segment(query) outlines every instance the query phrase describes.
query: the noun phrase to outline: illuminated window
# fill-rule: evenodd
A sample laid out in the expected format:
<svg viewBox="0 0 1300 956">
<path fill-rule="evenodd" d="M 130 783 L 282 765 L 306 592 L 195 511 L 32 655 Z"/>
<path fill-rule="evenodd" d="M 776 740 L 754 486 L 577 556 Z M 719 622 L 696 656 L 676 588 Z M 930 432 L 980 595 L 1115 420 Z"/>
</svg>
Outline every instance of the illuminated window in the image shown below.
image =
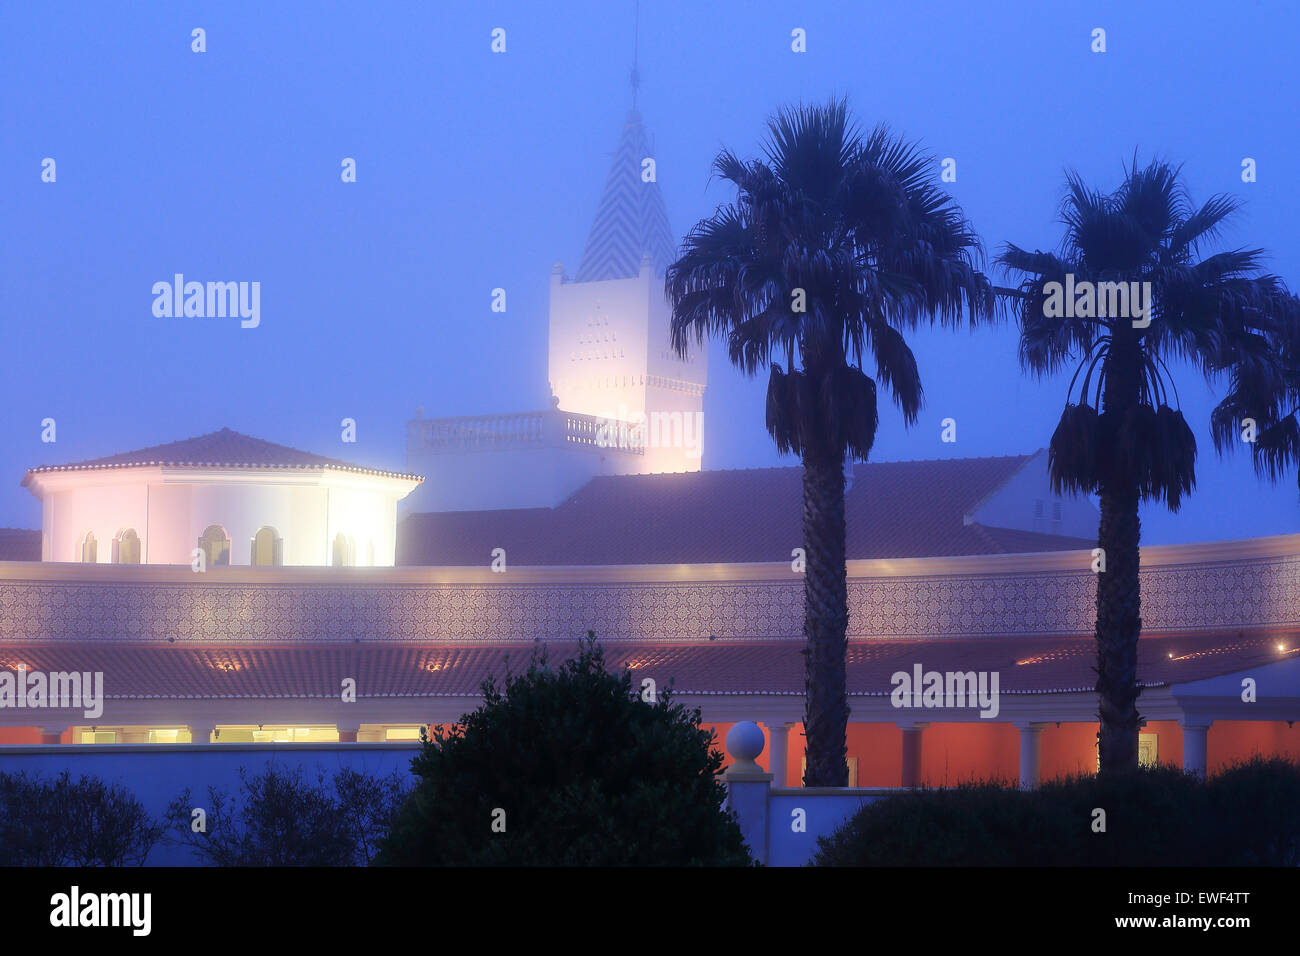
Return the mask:
<svg viewBox="0 0 1300 956">
<path fill-rule="evenodd" d="M 117 735 L 115 731 L 81 731 L 81 744 L 112 744 L 116 743 Z"/>
<path fill-rule="evenodd" d="M 420 727 L 390 727 L 385 729 L 385 740 L 390 741 L 418 741 L 420 734 Z"/>
<path fill-rule="evenodd" d="M 190 734 L 188 730 L 180 729 L 150 729 L 148 733 L 148 738 L 150 743 L 179 743 L 190 742 Z"/>
<path fill-rule="evenodd" d="M 282 562 L 282 540 L 271 527 L 263 527 L 257 532 L 252 541 L 250 564 L 254 566 L 280 566 Z"/>
<path fill-rule="evenodd" d="M 81 549 L 81 561 L 84 563 L 97 563 L 97 542 L 95 536 L 92 532 L 87 532 L 82 540 Z"/>
<path fill-rule="evenodd" d="M 228 566 L 230 562 L 230 540 L 224 529 L 217 525 L 210 525 L 203 533 L 198 542 L 198 546 L 204 553 L 207 566 Z"/>
<path fill-rule="evenodd" d="M 351 538 L 340 532 L 335 538 L 333 544 L 331 565 L 338 567 L 350 567 L 355 565 L 355 544 Z"/>
<path fill-rule="evenodd" d="M 141 547 L 139 538 L 135 530 L 128 528 L 119 533 L 113 543 L 113 556 L 115 564 L 130 564 L 137 565 L 141 563 Z"/>
</svg>

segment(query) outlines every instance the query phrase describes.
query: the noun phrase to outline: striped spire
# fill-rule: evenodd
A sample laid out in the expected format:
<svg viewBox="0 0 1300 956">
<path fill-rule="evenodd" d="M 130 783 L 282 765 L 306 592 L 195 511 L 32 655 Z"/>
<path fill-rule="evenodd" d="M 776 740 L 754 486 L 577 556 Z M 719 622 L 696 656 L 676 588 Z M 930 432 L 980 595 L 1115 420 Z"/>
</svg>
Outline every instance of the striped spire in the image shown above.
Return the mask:
<svg viewBox="0 0 1300 956">
<path fill-rule="evenodd" d="M 574 281 L 583 282 L 630 278 L 639 274 L 642 256 L 649 254 L 655 274 L 661 275 L 675 257 L 675 242 L 658 182 L 642 182 L 642 161 L 653 156 L 639 112 L 632 110 L 628 115 Z"/>
</svg>

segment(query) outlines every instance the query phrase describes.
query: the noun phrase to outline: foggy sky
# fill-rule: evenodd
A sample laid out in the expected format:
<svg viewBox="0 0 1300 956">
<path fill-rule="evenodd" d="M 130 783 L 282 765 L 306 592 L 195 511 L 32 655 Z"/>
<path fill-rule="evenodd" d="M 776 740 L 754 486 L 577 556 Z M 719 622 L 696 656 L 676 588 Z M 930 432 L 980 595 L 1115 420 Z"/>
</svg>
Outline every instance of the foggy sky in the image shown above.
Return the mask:
<svg viewBox="0 0 1300 956">
<path fill-rule="evenodd" d="M 420 405 L 430 417 L 546 408 L 547 283 L 555 261 L 575 270 L 631 95 L 632 1 L 542 3 L 423 2 L 399 4 L 8 4 L 0 9 L 0 310 L 5 358 L 0 423 L 0 526 L 39 527 L 39 502 L 18 485 L 25 470 L 174 440 L 224 428 L 377 467 L 403 467 L 405 422 Z M 1003 242 L 1055 249 L 1065 169 L 1077 169 L 1092 187 L 1111 191 L 1134 154 L 1180 162 L 1196 202 L 1223 191 L 1248 201 L 1219 247 L 1263 246 L 1288 286 L 1300 287 L 1294 162 L 1300 142 L 1290 81 L 1299 16 L 1293 3 L 1126 2 L 1054 3 L 642 2 L 640 109 L 654 140 L 659 179 L 677 238 L 731 195 L 708 172 L 721 146 L 754 156 L 768 115 L 781 106 L 844 94 L 862 127 L 883 121 L 958 165 L 952 191 L 994 256 Z M 925 330 L 911 335 L 928 397 L 918 426 L 908 431 L 895 408 L 883 406 L 874 460 L 1017 454 L 1045 446 L 1063 406 L 1068 375 L 1038 382 L 1018 368 L 1014 325 L 972 333 Z M 1272 486 L 1255 478 L 1246 454 L 1217 460 L 1207 430 L 1216 395 L 1193 370 L 1174 368 L 1180 399 L 1199 442 L 1198 487 L 1177 517 L 1156 506 L 1143 511 L 1147 544 L 1300 531 L 1295 474 Z M 763 427 L 764 377 L 748 381 L 714 348 L 705 403 L 706 469 L 783 465 Z M 195 280 L 261 282 L 261 326 L 242 330 L 237 319 L 154 318 L 151 286 L 180 272 Z M 341 418 L 357 419 L 359 444 L 340 443 Z M 940 420 L 957 418 L 958 442 L 940 442 Z M 356 158 L 358 183 L 340 182 L 342 158 Z M 507 53 L 489 52 L 492 28 L 507 30 Z M 1258 161 L 1258 183 L 1241 183 L 1242 158 Z M 40 442 L 41 419 L 57 420 L 57 444 Z M 807 30 L 807 54 L 790 51 L 792 28 Z M 207 53 L 190 52 L 192 28 L 207 30 Z M 57 183 L 40 182 L 42 158 L 57 160 Z M 492 288 L 507 289 L 507 313 L 490 311 Z M 1093 28 L 1107 30 L 1107 53 L 1090 52 Z"/>
</svg>

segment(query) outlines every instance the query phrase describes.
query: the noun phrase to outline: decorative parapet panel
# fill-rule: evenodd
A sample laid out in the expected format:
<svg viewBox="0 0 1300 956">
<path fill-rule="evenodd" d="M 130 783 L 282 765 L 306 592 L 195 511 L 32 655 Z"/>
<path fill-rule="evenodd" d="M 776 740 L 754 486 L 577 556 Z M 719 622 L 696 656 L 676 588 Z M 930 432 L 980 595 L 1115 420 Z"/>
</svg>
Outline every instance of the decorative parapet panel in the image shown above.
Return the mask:
<svg viewBox="0 0 1300 956">
<path fill-rule="evenodd" d="M 431 419 L 413 419 L 408 422 L 408 442 L 410 447 L 426 452 L 439 453 L 495 450 L 553 445 L 574 445 L 599 449 L 610 447 L 636 454 L 645 454 L 644 426 L 585 414 L 552 410 L 535 412 Z"/>
<path fill-rule="evenodd" d="M 485 568 L 214 568 L 197 575 L 187 567 L 87 565 L 0 562 L 0 641 L 267 642 L 334 641 L 485 642 L 571 639 L 593 629 L 604 640 L 801 639 L 802 580 L 787 564 L 518 568 L 499 575 Z M 1093 629 L 1095 584 L 1088 552 L 849 562 L 850 638 L 895 640 L 1023 636 L 1086 636 Z M 1300 534 L 1235 542 L 1144 549 L 1142 616 L 1147 633 L 1300 630 Z"/>
</svg>

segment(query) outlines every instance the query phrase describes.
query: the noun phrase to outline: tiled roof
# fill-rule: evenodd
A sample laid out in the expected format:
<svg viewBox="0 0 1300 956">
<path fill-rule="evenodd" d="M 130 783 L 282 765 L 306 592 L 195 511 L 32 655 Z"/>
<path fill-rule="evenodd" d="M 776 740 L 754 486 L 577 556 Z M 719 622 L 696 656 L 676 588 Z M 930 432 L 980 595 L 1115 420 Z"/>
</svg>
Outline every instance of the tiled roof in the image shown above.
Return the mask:
<svg viewBox="0 0 1300 956">
<path fill-rule="evenodd" d="M 25 487 L 35 474 L 45 472 L 129 467 L 146 465 L 246 467 L 267 468 L 329 468 L 395 477 L 416 478 L 420 477 L 373 469 L 266 441 L 223 428 L 219 431 L 196 437 L 103 457 L 68 464 L 39 466 L 28 471 L 22 481 Z"/>
<path fill-rule="evenodd" d="M 579 282 L 629 278 L 638 275 L 643 255 L 650 255 L 655 274 L 661 275 L 674 258 L 675 244 L 658 181 L 642 181 L 642 161 L 653 156 L 639 112 L 628 113 L 575 279 Z"/>
<path fill-rule="evenodd" d="M 802 542 L 802 469 L 796 467 L 594 478 L 556 508 L 412 514 L 399 525 L 397 559 L 399 565 L 471 566 L 485 564 L 494 548 L 505 548 L 508 562 L 517 565 L 579 565 L 789 561 Z M 1020 470 L 1032 455 L 864 464 L 855 465 L 853 484 L 846 497 L 848 559 L 898 558 L 1074 550 L 1095 547 L 1093 540 L 965 524 L 965 517 Z"/>
<path fill-rule="evenodd" d="M 6 528 L 0 528 L 0 561 L 40 561 L 42 548 L 41 530 Z"/>
<path fill-rule="evenodd" d="M 13 670 L 22 662 L 31 671 L 103 671 L 105 695 L 114 699 L 171 698 L 337 698 L 341 679 L 355 677 L 359 698 L 476 696 L 483 678 L 526 668 L 532 645 L 375 646 L 338 643 L 268 647 L 117 645 L 71 643 L 0 647 L 0 667 Z M 892 688 L 891 674 L 921 664 L 926 671 L 998 671 L 1001 693 L 1092 692 L 1094 684 L 1095 645 L 1090 638 L 1025 638 L 895 642 L 850 642 L 848 649 L 848 687 L 851 695 L 887 695 Z M 628 663 L 637 679 L 653 676 L 658 686 L 696 694 L 772 694 L 802 696 L 804 691 L 802 640 L 756 642 L 622 643 L 605 647 L 607 663 L 616 668 Z M 1182 636 L 1141 638 L 1137 676 L 1146 687 L 1199 680 L 1279 661 L 1278 636 Z M 550 645 L 552 665 L 572 653 L 574 645 Z"/>
</svg>

